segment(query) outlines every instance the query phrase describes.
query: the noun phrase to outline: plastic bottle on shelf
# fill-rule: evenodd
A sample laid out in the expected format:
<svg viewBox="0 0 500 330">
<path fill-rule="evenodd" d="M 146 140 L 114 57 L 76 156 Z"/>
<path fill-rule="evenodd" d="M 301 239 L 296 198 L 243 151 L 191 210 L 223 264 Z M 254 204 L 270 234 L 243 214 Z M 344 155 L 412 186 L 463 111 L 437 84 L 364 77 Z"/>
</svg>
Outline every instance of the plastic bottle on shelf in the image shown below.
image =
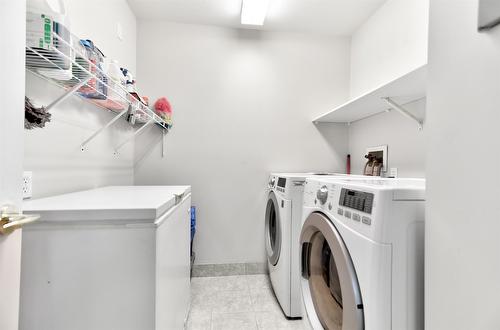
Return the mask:
<svg viewBox="0 0 500 330">
<path fill-rule="evenodd" d="M 85 86 L 81 87 L 78 91 L 81 95 L 87 98 L 102 100 L 107 100 L 108 87 L 107 89 L 108 80 L 107 76 L 103 72 L 102 65 L 105 57 L 103 53 L 97 48 L 91 40 L 79 40 L 85 51 L 85 56 L 89 65 L 88 71 L 92 73 L 93 77 L 90 78 Z"/>
<path fill-rule="evenodd" d="M 70 25 L 64 0 L 30 0 L 27 2 L 26 31 L 26 45 L 47 58 L 50 58 L 51 62 L 38 60 L 29 63 L 29 59 L 39 57 L 36 53 L 29 50 L 26 51 L 29 65 L 39 68 L 37 72 L 50 78 L 61 80 L 68 80 L 72 78 L 72 61 L 74 58 L 74 53 L 70 47 L 72 40 L 69 29 Z M 57 48 L 60 53 L 53 50 L 53 48 Z M 54 32 L 59 37 L 53 37 Z"/>
<path fill-rule="evenodd" d="M 108 77 L 108 97 L 106 101 L 101 104 L 105 107 L 111 110 L 117 111 L 121 111 L 126 108 L 128 103 L 127 101 L 128 97 L 125 83 L 126 83 L 125 78 L 121 71 L 117 60 L 109 59 L 104 57 L 103 70 Z"/>
</svg>

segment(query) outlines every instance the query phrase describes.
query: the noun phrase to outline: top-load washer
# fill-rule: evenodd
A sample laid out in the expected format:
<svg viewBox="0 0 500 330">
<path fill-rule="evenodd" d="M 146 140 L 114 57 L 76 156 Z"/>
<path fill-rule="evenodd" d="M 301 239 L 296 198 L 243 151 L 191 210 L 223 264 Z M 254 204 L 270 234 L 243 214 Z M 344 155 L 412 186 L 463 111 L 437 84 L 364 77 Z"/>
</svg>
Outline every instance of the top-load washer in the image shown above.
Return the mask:
<svg viewBox="0 0 500 330">
<path fill-rule="evenodd" d="M 302 231 L 300 235 L 301 287 L 305 318 L 313 329 L 377 330 L 424 329 L 424 227 L 425 179 L 398 179 L 364 180 L 344 178 L 308 178 L 304 190 Z"/>
<path fill-rule="evenodd" d="M 269 178 L 268 187 L 269 191 L 265 215 L 265 237 L 271 283 L 278 301 L 286 317 L 293 318 L 301 317 L 302 313 L 300 290 L 299 246 L 298 241 L 301 228 L 302 214 L 302 199 L 305 180 L 309 177 L 338 176 L 346 176 L 345 174 L 325 173 L 272 173 Z"/>
</svg>

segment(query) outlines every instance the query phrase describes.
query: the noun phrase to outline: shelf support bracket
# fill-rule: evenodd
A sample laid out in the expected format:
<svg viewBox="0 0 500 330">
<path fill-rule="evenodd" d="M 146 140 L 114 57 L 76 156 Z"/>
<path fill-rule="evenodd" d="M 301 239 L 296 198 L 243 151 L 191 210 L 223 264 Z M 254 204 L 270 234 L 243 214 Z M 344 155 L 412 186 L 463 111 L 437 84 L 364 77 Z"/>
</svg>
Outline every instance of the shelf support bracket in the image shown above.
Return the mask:
<svg viewBox="0 0 500 330">
<path fill-rule="evenodd" d="M 166 129 L 162 129 L 162 158 L 164 158 L 166 154 L 166 139 L 167 131 Z"/>
<path fill-rule="evenodd" d="M 128 110 L 124 110 L 119 113 L 110 121 L 106 124 L 96 131 L 83 142 L 82 142 L 81 146 L 81 150 L 84 151 L 87 144 L 92 141 L 95 137 L 101 133 L 113 124 L 125 114 L 129 111 Z"/>
<path fill-rule="evenodd" d="M 51 103 L 45 107 L 46 111 L 48 111 L 52 108 L 56 106 L 65 100 L 82 87 L 92 78 L 89 76 L 76 85 L 74 86 L 59 97 Z"/>
<path fill-rule="evenodd" d="M 152 119 L 146 123 L 141 127 L 138 129 L 130 136 L 126 139 L 119 145 L 115 148 L 115 155 L 117 155 L 120 149 L 130 141 L 140 134 L 142 132 L 154 122 Z"/>
<path fill-rule="evenodd" d="M 419 119 L 406 109 L 402 106 L 397 103 L 389 97 L 383 97 L 382 99 L 394 109 L 404 116 L 412 120 L 416 121 L 418 125 L 418 129 L 421 130 L 423 129 L 423 121 Z"/>
</svg>

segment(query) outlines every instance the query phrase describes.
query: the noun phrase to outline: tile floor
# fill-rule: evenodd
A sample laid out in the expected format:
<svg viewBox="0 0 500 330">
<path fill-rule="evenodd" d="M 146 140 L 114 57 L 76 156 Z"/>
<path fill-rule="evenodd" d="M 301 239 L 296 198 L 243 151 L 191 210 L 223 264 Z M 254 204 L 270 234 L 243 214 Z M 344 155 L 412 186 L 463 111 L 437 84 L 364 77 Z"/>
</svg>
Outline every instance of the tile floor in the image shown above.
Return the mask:
<svg viewBox="0 0 500 330">
<path fill-rule="evenodd" d="M 284 329 L 299 330 L 305 329 L 301 320 L 287 320 L 284 316 L 271 288 L 269 279 L 267 275 L 243 275 L 241 276 L 201 277 L 193 278 L 191 284 L 191 309 L 186 328 L 188 330 L 276 330 Z"/>
</svg>

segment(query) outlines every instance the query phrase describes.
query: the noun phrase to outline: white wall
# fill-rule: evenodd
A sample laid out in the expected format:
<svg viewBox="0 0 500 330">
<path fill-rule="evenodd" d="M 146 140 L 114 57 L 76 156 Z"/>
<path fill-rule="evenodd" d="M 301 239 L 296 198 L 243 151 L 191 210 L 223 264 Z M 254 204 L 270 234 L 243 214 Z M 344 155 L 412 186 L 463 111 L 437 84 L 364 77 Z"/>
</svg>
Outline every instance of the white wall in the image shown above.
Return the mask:
<svg viewBox="0 0 500 330">
<path fill-rule="evenodd" d="M 198 263 L 264 262 L 264 218 L 267 177 L 270 171 L 344 171 L 347 148 L 347 131 L 345 126 L 325 125 L 317 129 L 310 120 L 323 112 L 326 105 L 335 105 L 347 100 L 349 76 L 349 40 L 345 38 L 328 38 L 282 33 L 274 33 L 156 22 L 138 22 L 138 77 L 151 97 L 168 96 L 174 108 L 174 127 L 167 137 L 167 155 L 162 160 L 157 127 L 137 140 L 135 184 L 191 184 L 193 188 L 193 203 L 198 209 L 198 230 L 195 242 Z M 151 151 L 144 154 L 144 149 L 152 146 Z"/>
<path fill-rule="evenodd" d="M 87 152 L 81 153 L 79 146 L 86 138 L 112 118 L 113 114 L 89 104 L 73 96 L 56 107 L 52 111 L 52 122 L 48 123 L 45 128 L 25 131 L 25 170 L 33 171 L 33 197 L 39 197 L 111 184 L 133 184 L 133 144 L 128 145 L 118 157 L 113 155 L 113 147 L 130 134 L 130 127 L 124 122 L 118 123 L 90 144 Z M 69 18 L 72 32 L 79 37 L 93 40 L 106 56 L 119 60 L 120 64 L 129 68 L 134 72 L 136 67 L 136 19 L 125 0 L 100 1 L 90 0 L 88 1 L 67 1 Z M 26 93 L 38 106 L 46 105 L 62 94 L 63 90 L 51 85 L 27 72 Z M 124 41 L 119 40 L 116 35 L 116 26 L 119 22 L 123 27 Z"/>
<path fill-rule="evenodd" d="M 427 63 L 428 19 L 429 0 L 389 0 L 379 9 L 356 31 L 351 40 L 351 63 L 350 96 L 354 98 L 397 78 Z M 367 147 L 382 145 L 388 144 L 388 162 L 390 167 L 397 167 L 399 176 L 425 177 L 424 156 L 425 131 L 419 131 L 416 124 L 394 111 L 389 113 L 385 113 L 353 123 L 349 129 L 349 150 L 352 161 L 352 173 L 358 174 L 362 173 L 365 161 L 364 157 Z M 419 101 L 414 104 L 406 105 L 408 109 L 421 118 L 425 118 L 425 101 Z"/>
<path fill-rule="evenodd" d="M 349 151 L 351 155 L 351 173 L 356 174 L 362 174 L 367 160 L 364 157 L 367 147 L 372 147 L 384 145 L 388 144 L 388 167 L 393 168 L 398 168 L 398 177 L 425 177 L 425 132 L 419 131 L 416 123 L 409 119 L 394 111 L 379 114 L 370 118 L 354 123 L 349 126 Z M 405 106 L 422 119 L 425 114 L 425 99 Z"/>
<path fill-rule="evenodd" d="M 351 70 L 350 93 L 351 97 L 356 97 L 367 92 L 423 65 L 427 62 L 428 22 L 429 0 L 388 0 L 385 4 L 379 9 L 353 34 L 351 42 Z"/>
<path fill-rule="evenodd" d="M 428 132 L 427 157 L 426 272 L 426 330 L 453 329 L 464 330 L 500 329 L 500 319 L 498 298 L 500 294 L 500 236 L 500 175 L 498 170 L 500 143 L 500 41 L 500 26 L 488 33 L 477 33 L 477 1 L 436 0 L 431 2 L 430 25 L 428 106 L 427 115 L 427 128 Z"/>
</svg>

